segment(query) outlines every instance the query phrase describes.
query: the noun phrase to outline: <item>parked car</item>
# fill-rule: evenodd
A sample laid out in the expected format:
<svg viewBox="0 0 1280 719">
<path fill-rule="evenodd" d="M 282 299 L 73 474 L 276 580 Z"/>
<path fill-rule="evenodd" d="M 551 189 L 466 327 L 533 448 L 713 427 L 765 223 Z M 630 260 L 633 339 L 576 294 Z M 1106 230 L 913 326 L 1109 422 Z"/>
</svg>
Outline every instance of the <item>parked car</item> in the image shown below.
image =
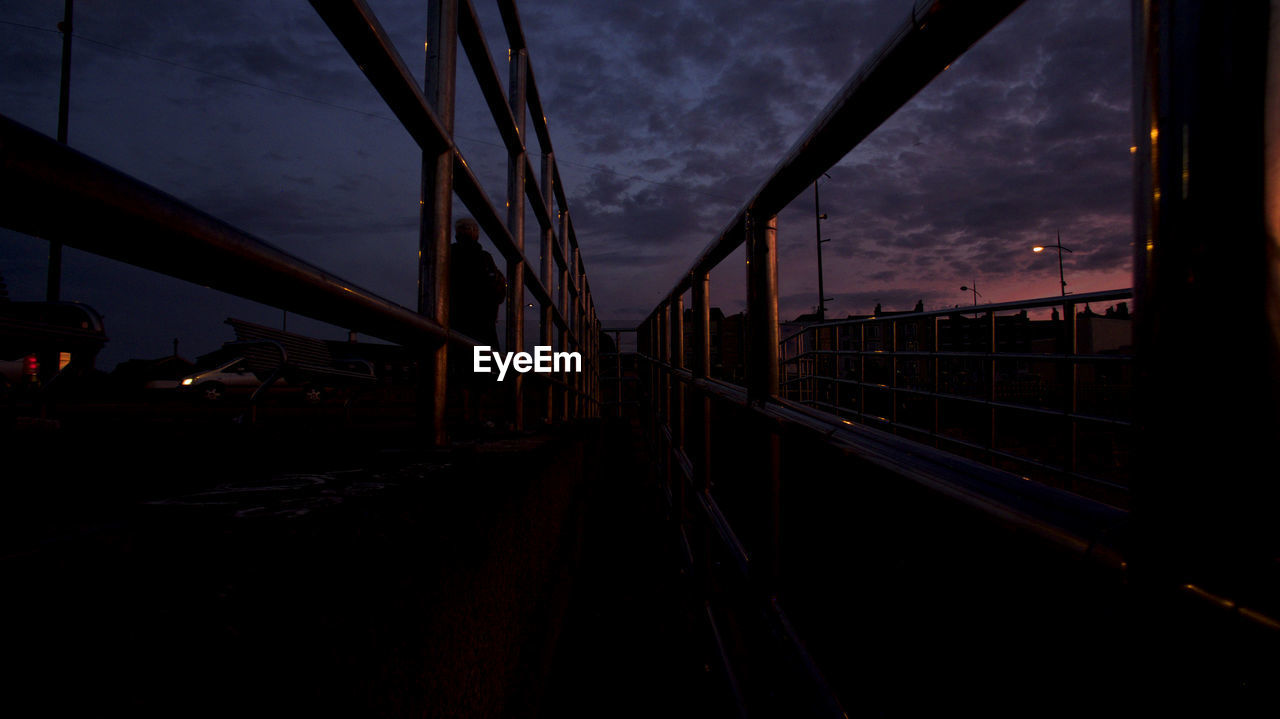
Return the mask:
<svg viewBox="0 0 1280 719">
<path fill-rule="evenodd" d="M 250 395 L 260 387 L 267 378 L 251 369 L 251 361 L 241 355 L 208 369 L 194 373 L 182 379 L 177 385 L 180 390 L 191 392 L 202 401 L 218 402 L 230 395 Z M 270 392 L 300 394 L 303 400 L 309 403 L 318 403 L 331 394 L 331 387 L 314 380 L 309 381 L 297 376 L 286 375 L 278 378 L 270 385 Z M 368 362 L 356 363 L 356 368 L 368 370 Z"/>
<path fill-rule="evenodd" d="M 0 396 L 29 389 L 66 388 L 72 379 L 92 374 L 96 356 L 107 340 L 103 327 L 102 317 L 88 305 L 72 302 L 17 302 L 0 300 Z"/>
<path fill-rule="evenodd" d="M 125 395 L 135 395 L 141 393 L 147 396 L 160 397 L 171 394 L 181 386 L 181 380 L 204 368 L 212 367 L 210 363 L 199 366 L 175 353 L 164 357 L 149 359 L 136 358 L 127 360 L 118 364 L 111 373 L 110 378 L 117 391 Z M 232 358 L 226 357 L 223 361 Z"/>
<path fill-rule="evenodd" d="M 210 369 L 199 371 L 184 378 L 179 383 L 180 389 L 194 392 L 196 396 L 206 401 L 215 402 L 223 399 L 229 394 L 250 394 L 262 385 L 262 380 L 249 367 L 245 357 L 236 357 Z M 272 386 L 285 386 L 284 380 L 277 380 Z"/>
<path fill-rule="evenodd" d="M 14 358 L 0 360 L 0 398 L 8 397 L 13 393 L 38 386 L 38 376 L 39 364 L 38 357 L 34 352 Z"/>
</svg>

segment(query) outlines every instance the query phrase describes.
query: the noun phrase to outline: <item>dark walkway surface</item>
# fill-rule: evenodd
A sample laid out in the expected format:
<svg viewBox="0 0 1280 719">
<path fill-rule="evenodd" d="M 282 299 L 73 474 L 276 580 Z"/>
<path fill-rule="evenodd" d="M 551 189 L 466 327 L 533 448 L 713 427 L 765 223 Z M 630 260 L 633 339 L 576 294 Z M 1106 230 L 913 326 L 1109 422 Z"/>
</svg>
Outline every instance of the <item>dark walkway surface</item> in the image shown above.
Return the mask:
<svg viewBox="0 0 1280 719">
<path fill-rule="evenodd" d="M 0 545 L 0 567 L 6 577 L 1 640 L 18 667 L 1 681 L 8 706 L 31 706 L 30 716 L 713 716 L 701 698 L 705 682 L 696 634 L 687 628 L 679 575 L 660 523 L 659 506 L 626 435 L 600 425 L 466 443 L 447 452 L 413 449 L 414 430 L 288 426 L 200 428 L 137 424 L 18 432 L 22 440 L 10 466 Z"/>
<path fill-rule="evenodd" d="M 591 492 L 580 567 L 540 717 L 719 717 L 723 708 L 704 660 L 701 627 L 690 612 L 673 530 L 663 524 L 658 489 L 649 482 L 647 459 L 626 441 L 631 437 L 612 431 L 606 453 L 612 459 Z"/>
</svg>

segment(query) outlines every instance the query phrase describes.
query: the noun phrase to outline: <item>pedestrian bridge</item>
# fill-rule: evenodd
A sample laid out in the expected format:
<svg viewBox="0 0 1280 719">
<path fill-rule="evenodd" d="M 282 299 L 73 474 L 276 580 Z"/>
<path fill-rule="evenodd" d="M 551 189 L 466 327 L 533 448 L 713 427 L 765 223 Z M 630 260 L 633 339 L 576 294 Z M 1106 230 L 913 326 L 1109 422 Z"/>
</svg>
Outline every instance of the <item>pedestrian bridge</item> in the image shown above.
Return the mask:
<svg viewBox="0 0 1280 719">
<path fill-rule="evenodd" d="M 411 418 L 379 408 L 327 418 L 250 413 L 256 423 L 160 420 L 150 409 L 98 407 L 51 395 L 11 409 L 13 499 L 6 514 L 7 645 L 20 666 L 5 693 L 47 714 L 219 715 L 558 716 L 910 716 L 956 711 L 1003 715 L 1210 711 L 1214 715 L 1249 715 L 1280 700 L 1279 492 L 1270 452 L 1280 438 L 1276 252 L 1274 52 L 1267 7 L 1135 2 L 1135 285 L 1091 299 L 1133 301 L 1136 354 L 1117 358 L 1080 345 L 1079 295 L 817 325 L 783 338 L 778 317 L 776 214 L 1020 2 L 925 2 L 860 70 L 637 327 L 601 327 L 514 2 L 500 0 L 511 76 L 505 93 L 470 0 L 430 2 L 427 87 L 419 88 L 362 0 L 312 0 L 312 5 L 422 150 L 424 171 L 418 306 L 395 304 L 9 119 L 0 117 L 0 221 L 8 228 L 222 290 L 403 345 L 417 359 Z M 506 428 L 475 436 L 461 430 L 446 358 L 477 343 L 449 328 L 449 230 L 456 196 L 507 263 L 507 346 L 525 346 L 525 290 L 536 300 L 540 344 L 583 353 L 584 372 L 513 377 L 494 398 Z M 460 44 L 510 155 L 504 218 L 453 142 L 453 87 Z M 734 250 L 745 246 L 748 296 L 740 383 L 715 377 L 708 284 Z M 1090 406 L 1085 382 L 1109 372 L 1134 388 L 1128 416 Z M 1062 307 L 1046 345 L 1018 345 L 1017 312 Z M 1004 368 L 1011 361 L 1044 363 L 1059 380 L 1051 390 L 1012 386 Z M 1012 440 L 1019 432 L 1050 437 L 1044 453 Z M 1098 432 L 1125 448 L 1097 461 Z M 528 233 L 539 242 L 536 269 L 525 250 Z M 525 229 L 526 202 L 538 226 Z"/>
</svg>

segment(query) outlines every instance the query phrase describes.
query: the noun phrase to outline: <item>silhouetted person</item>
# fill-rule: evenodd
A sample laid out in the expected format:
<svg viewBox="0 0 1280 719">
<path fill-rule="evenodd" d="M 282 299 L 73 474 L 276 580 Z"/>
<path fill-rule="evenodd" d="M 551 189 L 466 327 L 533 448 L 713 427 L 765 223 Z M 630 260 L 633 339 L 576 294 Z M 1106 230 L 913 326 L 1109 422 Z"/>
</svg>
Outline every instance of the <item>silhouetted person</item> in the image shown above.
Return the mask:
<svg viewBox="0 0 1280 719">
<path fill-rule="evenodd" d="M 498 309 L 505 298 L 506 279 L 498 269 L 492 257 L 479 243 L 479 227 L 471 218 L 462 218 L 455 225 L 456 240 L 450 247 L 450 327 L 496 350 L 497 346 L 496 322 Z"/>
<path fill-rule="evenodd" d="M 497 312 L 505 298 L 506 282 L 491 256 L 479 243 L 479 227 L 473 219 L 463 218 L 455 223 L 455 240 L 450 249 L 450 328 L 474 339 L 480 344 L 498 350 L 496 327 Z M 450 352 L 453 380 L 462 389 L 464 421 L 473 420 L 472 389 L 481 389 L 493 380 L 491 375 L 473 373 L 473 352 Z"/>
</svg>

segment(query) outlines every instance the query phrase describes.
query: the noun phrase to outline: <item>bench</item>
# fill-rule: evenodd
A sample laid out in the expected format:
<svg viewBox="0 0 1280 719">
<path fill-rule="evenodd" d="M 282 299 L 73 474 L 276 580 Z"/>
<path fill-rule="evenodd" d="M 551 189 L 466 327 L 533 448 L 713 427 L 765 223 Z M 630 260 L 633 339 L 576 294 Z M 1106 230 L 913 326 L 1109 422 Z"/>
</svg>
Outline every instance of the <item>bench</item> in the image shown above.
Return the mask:
<svg viewBox="0 0 1280 719">
<path fill-rule="evenodd" d="M 372 365 L 367 361 L 347 359 L 335 359 L 332 355 L 328 343 L 322 340 L 292 333 L 229 317 L 226 321 L 234 329 L 237 340 L 226 345 L 234 348 L 243 356 L 250 370 L 260 377 L 267 377 L 259 391 L 263 391 L 278 378 L 283 377 L 292 384 L 331 382 L 354 383 L 374 383 L 376 379 Z"/>
</svg>

